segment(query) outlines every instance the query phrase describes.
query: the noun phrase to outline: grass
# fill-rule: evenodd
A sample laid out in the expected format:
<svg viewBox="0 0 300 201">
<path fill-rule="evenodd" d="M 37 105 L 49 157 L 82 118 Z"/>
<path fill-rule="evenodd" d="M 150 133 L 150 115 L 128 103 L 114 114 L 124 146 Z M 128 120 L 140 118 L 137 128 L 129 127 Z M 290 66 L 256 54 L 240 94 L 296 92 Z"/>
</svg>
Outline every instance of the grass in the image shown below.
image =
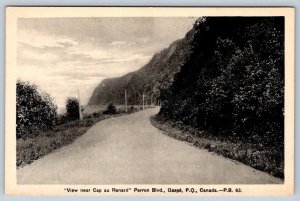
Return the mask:
<svg viewBox="0 0 300 201">
<path fill-rule="evenodd" d="M 69 144 L 73 142 L 77 138 L 82 135 L 92 126 L 98 122 L 105 119 L 122 115 L 126 114 L 125 112 L 119 111 L 119 113 L 114 115 L 109 114 L 103 115 L 102 112 L 94 113 L 84 117 L 82 121 L 77 120 L 69 121 L 65 121 L 52 130 L 44 132 L 35 133 L 32 138 L 24 139 L 17 139 L 17 152 L 16 161 L 17 167 L 22 167 L 48 154 L 61 147 Z M 132 109 L 127 112 L 130 113 L 135 112 L 139 109 Z"/>
<path fill-rule="evenodd" d="M 163 131 L 164 134 L 176 139 L 187 142 L 191 145 L 199 148 L 208 150 L 209 152 L 213 152 L 219 155 L 241 162 L 254 168 L 268 173 L 276 177 L 283 179 L 284 177 L 284 160 L 283 153 L 274 147 L 262 147 L 258 144 L 252 143 L 246 141 L 233 139 L 228 137 L 223 137 L 218 135 L 214 135 L 208 132 L 199 130 L 191 127 L 180 124 L 177 124 L 169 120 L 167 120 L 158 116 L 153 116 L 151 120 L 152 125 Z"/>
</svg>

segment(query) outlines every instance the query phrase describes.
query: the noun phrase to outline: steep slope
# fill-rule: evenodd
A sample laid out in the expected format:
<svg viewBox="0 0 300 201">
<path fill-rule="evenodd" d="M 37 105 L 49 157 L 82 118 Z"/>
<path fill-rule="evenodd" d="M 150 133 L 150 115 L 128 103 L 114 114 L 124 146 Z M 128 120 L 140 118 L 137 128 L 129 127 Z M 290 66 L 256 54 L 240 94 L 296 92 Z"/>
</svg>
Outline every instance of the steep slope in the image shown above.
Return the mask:
<svg viewBox="0 0 300 201">
<path fill-rule="evenodd" d="M 145 93 L 145 96 L 148 103 L 156 101 L 160 95 L 160 91 L 169 87 L 173 80 L 174 75 L 180 70 L 180 67 L 190 53 L 191 45 L 190 46 L 194 32 L 192 30 L 186 34 L 185 38 L 175 41 L 167 48 L 155 54 L 148 64 L 147 64 L 137 71 L 130 73 L 118 78 L 107 79 L 103 80 L 95 90 L 89 100 L 88 105 L 101 105 L 110 103 L 119 104 L 124 104 L 124 90 L 127 89 L 128 99 L 128 104 L 141 104 L 142 98 L 142 94 Z"/>
<path fill-rule="evenodd" d="M 207 17 L 196 22 L 194 28 L 195 32 L 192 51 L 189 57 L 175 76 L 172 85 L 166 90 L 161 93 L 162 105 L 159 116 L 175 122 L 204 130 L 228 140 L 238 141 L 255 144 L 262 152 L 266 150 L 270 151 L 265 159 L 273 162 L 260 168 L 277 176 L 283 177 L 284 151 L 284 17 Z M 273 165 L 276 169 L 269 168 Z M 259 164 L 247 161 L 259 166 Z"/>
</svg>

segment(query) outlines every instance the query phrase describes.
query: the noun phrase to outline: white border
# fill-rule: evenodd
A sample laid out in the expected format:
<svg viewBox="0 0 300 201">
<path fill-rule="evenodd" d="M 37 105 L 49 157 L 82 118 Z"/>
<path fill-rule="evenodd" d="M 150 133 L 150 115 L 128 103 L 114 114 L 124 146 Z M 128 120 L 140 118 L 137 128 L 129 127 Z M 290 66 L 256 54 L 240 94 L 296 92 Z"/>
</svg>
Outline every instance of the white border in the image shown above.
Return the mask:
<svg viewBox="0 0 300 201">
<path fill-rule="evenodd" d="M 15 117 L 16 105 L 15 89 L 16 77 L 16 50 L 17 44 L 16 40 L 17 26 L 17 19 L 25 17 L 28 18 L 73 17 L 141 17 L 139 16 L 150 17 L 211 16 L 285 16 L 285 180 L 284 184 L 268 185 L 226 185 L 232 187 L 239 187 L 243 189 L 243 195 L 291 195 L 294 191 L 294 9 L 292 8 L 182 8 L 134 7 L 121 8 L 121 7 L 58 7 L 10 7 L 6 9 L 6 86 L 5 91 L 6 95 L 5 100 L 5 189 L 6 194 L 31 195 L 72 195 L 63 191 L 64 187 L 88 188 L 119 187 L 117 188 L 138 187 L 142 185 L 57 185 L 17 185 L 16 180 L 16 151 L 15 128 L 16 122 Z M 223 188 L 224 185 L 143 185 L 143 187 L 157 187 L 164 186 L 176 188 L 194 187 L 198 189 L 204 186 L 207 188 Z M 104 195 L 163 195 L 156 193 L 135 193 L 137 194 L 128 193 L 116 194 L 110 193 Z M 228 193 L 220 193 L 198 194 L 201 195 L 228 195 Z M 93 193 L 82 193 L 82 195 L 100 195 Z M 194 195 L 184 193 L 182 194 L 165 194 L 168 195 Z M 233 193 L 232 195 L 242 195 Z"/>
</svg>

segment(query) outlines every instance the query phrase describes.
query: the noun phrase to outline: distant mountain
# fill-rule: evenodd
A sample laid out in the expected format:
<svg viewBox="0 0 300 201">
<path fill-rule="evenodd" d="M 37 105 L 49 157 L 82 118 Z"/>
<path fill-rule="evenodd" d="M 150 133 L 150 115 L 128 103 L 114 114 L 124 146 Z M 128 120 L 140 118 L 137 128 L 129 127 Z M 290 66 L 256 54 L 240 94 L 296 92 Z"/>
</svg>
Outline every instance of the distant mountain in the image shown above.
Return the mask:
<svg viewBox="0 0 300 201">
<path fill-rule="evenodd" d="M 119 104 L 124 104 L 124 92 L 126 88 L 128 99 L 128 104 L 142 104 L 142 94 L 145 93 L 145 98 L 148 103 L 155 102 L 160 95 L 161 90 L 168 88 L 173 81 L 174 76 L 180 69 L 180 67 L 184 62 L 190 53 L 191 47 L 191 43 L 194 33 L 193 29 L 186 34 L 186 36 L 182 39 L 174 41 L 169 47 L 155 54 L 149 62 L 139 70 L 127 74 L 121 77 L 103 80 L 95 90 L 89 100 L 88 105 L 102 105 L 110 103 Z"/>
</svg>

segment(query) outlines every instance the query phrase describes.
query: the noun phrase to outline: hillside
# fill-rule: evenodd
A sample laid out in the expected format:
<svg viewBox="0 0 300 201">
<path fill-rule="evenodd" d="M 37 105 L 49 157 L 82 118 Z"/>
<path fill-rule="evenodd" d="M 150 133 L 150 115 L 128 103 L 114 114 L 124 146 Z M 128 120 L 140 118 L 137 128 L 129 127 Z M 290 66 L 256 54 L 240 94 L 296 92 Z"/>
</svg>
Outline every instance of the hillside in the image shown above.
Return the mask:
<svg viewBox="0 0 300 201">
<path fill-rule="evenodd" d="M 173 80 L 174 75 L 180 70 L 180 67 L 190 53 L 192 37 L 193 37 L 193 29 L 186 34 L 185 38 L 175 41 L 167 48 L 155 54 L 149 62 L 139 70 L 134 72 L 129 73 L 121 77 L 108 79 L 103 80 L 95 90 L 89 100 L 88 105 L 102 105 L 110 103 L 119 104 L 124 104 L 124 90 L 127 89 L 128 99 L 128 104 L 141 104 L 143 91 L 144 92 L 148 103 L 156 101 L 160 95 L 160 91 L 169 87 Z"/>
<path fill-rule="evenodd" d="M 277 170 L 271 169 L 269 164 L 261 169 L 283 178 L 284 144 L 284 17 L 208 17 L 197 21 L 194 27 L 195 34 L 192 44 L 192 52 L 180 70 L 175 76 L 174 81 L 170 87 L 161 94 L 162 104 L 159 116 L 180 125 L 187 125 L 207 132 L 219 138 L 245 144 L 251 143 L 260 151 L 268 154 L 263 156 L 265 161 L 273 161 Z M 243 158 L 247 158 L 247 155 L 253 150 L 249 149 Z M 253 157 L 259 157 L 257 153 L 253 153 Z M 246 162 L 254 165 L 253 161 Z"/>
</svg>

